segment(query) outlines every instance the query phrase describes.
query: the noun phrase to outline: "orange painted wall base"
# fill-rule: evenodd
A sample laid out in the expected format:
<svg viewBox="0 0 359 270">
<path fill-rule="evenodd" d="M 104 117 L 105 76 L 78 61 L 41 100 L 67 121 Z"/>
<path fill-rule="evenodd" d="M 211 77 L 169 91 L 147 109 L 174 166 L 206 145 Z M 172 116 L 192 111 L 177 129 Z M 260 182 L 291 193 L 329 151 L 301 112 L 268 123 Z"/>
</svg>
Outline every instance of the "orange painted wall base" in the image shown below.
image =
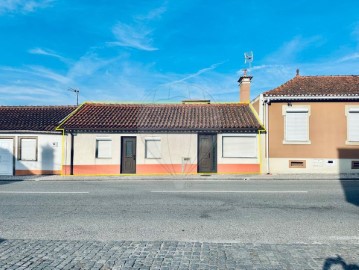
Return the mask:
<svg viewBox="0 0 359 270">
<path fill-rule="evenodd" d="M 146 174 L 182 174 L 180 173 L 189 174 L 193 174 L 197 173 L 197 164 L 189 164 L 182 167 L 182 164 L 136 164 L 136 173 L 141 175 Z M 121 170 L 120 165 L 74 165 L 74 175 L 119 175 Z M 251 173 L 260 173 L 260 164 L 217 164 L 217 173 L 244 173 L 242 174 Z M 70 165 L 63 166 L 63 175 L 70 175 L 70 167 Z"/>
<path fill-rule="evenodd" d="M 120 165 L 74 165 L 74 175 L 104 175 L 109 174 L 111 175 L 120 174 Z M 65 165 L 64 167 L 63 165 L 63 174 L 66 175 L 70 175 L 71 171 L 71 167 L 69 165 Z"/>
<path fill-rule="evenodd" d="M 217 167 L 217 172 L 220 173 L 244 173 L 242 174 L 249 173 L 260 173 L 260 164 L 218 164 Z"/>
<path fill-rule="evenodd" d="M 180 173 L 190 174 L 197 173 L 197 164 L 191 164 L 185 165 L 182 168 L 182 164 L 137 164 L 136 169 L 136 173 L 139 174 L 182 174 Z"/>
</svg>

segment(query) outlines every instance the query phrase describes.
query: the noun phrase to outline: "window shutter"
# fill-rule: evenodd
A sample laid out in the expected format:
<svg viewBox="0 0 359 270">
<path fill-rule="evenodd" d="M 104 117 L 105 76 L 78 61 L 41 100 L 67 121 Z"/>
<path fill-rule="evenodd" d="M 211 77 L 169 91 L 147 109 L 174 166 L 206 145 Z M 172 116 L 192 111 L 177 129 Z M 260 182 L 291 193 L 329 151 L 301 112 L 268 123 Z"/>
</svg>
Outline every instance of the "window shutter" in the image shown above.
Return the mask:
<svg viewBox="0 0 359 270">
<path fill-rule="evenodd" d="M 21 138 L 21 152 L 20 157 L 21 155 L 21 160 L 23 160 L 36 161 L 37 159 L 36 152 L 37 154 L 36 143 L 36 139 L 27 139 L 23 138 L 22 140 Z"/>
<path fill-rule="evenodd" d="M 97 158 L 111 158 L 112 156 L 112 146 L 111 148 L 112 141 L 110 140 L 97 140 Z"/>
<path fill-rule="evenodd" d="M 353 110 L 349 110 L 348 119 L 348 141 L 354 142 L 358 142 L 359 140 L 359 110 L 357 110 L 351 109 Z"/>
<path fill-rule="evenodd" d="M 253 157 L 257 157 L 257 140 L 256 136 L 223 136 L 222 139 L 222 145 L 223 147 L 222 152 L 222 156 L 225 157 L 230 157 L 243 158 L 248 157 L 252 158 Z"/>
<path fill-rule="evenodd" d="M 161 158 L 161 140 L 159 139 L 146 139 L 146 158 Z"/>
<path fill-rule="evenodd" d="M 308 141 L 309 139 L 309 126 L 308 111 L 306 110 L 302 110 L 299 109 L 295 110 L 288 110 L 286 111 L 285 134 L 285 140 L 288 141 Z"/>
</svg>

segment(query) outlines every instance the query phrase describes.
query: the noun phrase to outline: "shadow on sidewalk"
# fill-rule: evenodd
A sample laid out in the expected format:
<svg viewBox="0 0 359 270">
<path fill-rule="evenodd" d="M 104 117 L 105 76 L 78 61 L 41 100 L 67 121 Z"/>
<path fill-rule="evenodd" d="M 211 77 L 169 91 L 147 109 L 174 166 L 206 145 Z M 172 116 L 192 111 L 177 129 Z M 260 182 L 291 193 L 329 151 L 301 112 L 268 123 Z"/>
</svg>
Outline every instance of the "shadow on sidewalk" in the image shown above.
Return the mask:
<svg viewBox="0 0 359 270">
<path fill-rule="evenodd" d="M 13 183 L 22 182 L 22 180 L 0 180 L 0 185 L 13 184 Z"/>
<path fill-rule="evenodd" d="M 338 148 L 339 166 L 339 171 L 341 175 L 345 175 L 346 172 L 348 172 L 348 166 L 354 171 L 356 167 L 359 162 L 359 148 Z M 359 180 L 348 180 L 343 176 L 340 180 L 343 191 L 347 202 L 359 207 Z M 348 164 L 348 161 L 352 163 Z"/>
<path fill-rule="evenodd" d="M 356 264 L 347 264 L 344 260 L 343 258 L 338 255 L 336 256 L 338 257 L 330 257 L 325 260 L 322 270 L 327 270 L 336 269 L 340 269 L 336 266 L 341 266 L 343 270 L 359 270 L 359 266 Z"/>
</svg>

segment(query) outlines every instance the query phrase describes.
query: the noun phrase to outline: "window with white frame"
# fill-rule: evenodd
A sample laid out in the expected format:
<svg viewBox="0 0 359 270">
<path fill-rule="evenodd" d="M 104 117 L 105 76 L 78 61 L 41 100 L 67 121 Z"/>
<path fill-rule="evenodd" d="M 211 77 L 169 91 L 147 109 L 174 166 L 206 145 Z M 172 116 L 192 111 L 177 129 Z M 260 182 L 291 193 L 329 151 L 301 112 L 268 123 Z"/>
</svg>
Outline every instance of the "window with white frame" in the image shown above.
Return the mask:
<svg viewBox="0 0 359 270">
<path fill-rule="evenodd" d="M 37 153 L 38 155 L 37 147 L 38 143 L 37 141 L 37 137 L 30 137 L 32 138 L 26 137 L 19 137 L 19 147 L 18 158 L 19 160 L 28 161 L 37 161 Z"/>
<path fill-rule="evenodd" d="M 285 117 L 285 142 L 309 142 L 309 109 L 304 107 L 303 108 L 295 107 L 293 108 L 286 108 Z"/>
<path fill-rule="evenodd" d="M 349 108 L 349 109 L 347 113 L 347 131 L 348 141 L 351 142 L 359 142 L 359 108 Z"/>
<path fill-rule="evenodd" d="M 151 159 L 160 158 L 161 158 L 161 140 L 162 139 L 153 137 L 154 138 L 145 138 L 145 158 Z"/>
<path fill-rule="evenodd" d="M 223 136 L 222 139 L 222 157 L 227 158 L 256 158 L 257 156 L 257 139 L 256 135 L 244 135 L 242 136 Z"/>
<path fill-rule="evenodd" d="M 109 138 L 97 138 L 96 141 L 96 158 L 112 158 L 112 140 Z"/>
</svg>

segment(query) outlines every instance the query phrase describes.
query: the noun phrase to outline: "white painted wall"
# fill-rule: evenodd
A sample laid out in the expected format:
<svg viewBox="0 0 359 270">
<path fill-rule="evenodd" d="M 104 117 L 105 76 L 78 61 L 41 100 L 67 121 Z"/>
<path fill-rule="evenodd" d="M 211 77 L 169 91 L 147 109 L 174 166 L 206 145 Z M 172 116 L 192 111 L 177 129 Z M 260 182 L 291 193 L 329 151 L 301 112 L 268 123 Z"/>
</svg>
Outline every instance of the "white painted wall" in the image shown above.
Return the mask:
<svg viewBox="0 0 359 270">
<path fill-rule="evenodd" d="M 0 137 L 14 137 L 15 151 L 15 170 L 61 170 L 62 148 L 62 134 L 45 134 L 27 133 L 17 134 L 11 133 L 6 134 L 1 134 Z M 28 161 L 18 160 L 19 137 L 25 138 L 28 137 L 36 137 L 38 142 L 37 149 L 37 161 Z"/>
<path fill-rule="evenodd" d="M 313 159 L 297 158 L 293 159 L 283 158 L 270 158 L 271 169 L 271 173 L 278 174 L 278 173 L 287 174 L 313 173 L 324 174 L 355 173 L 359 173 L 359 169 L 351 169 L 351 163 L 353 159 Z M 289 160 L 306 160 L 306 168 L 289 168 Z M 329 163 L 330 160 L 334 163 Z"/>
<path fill-rule="evenodd" d="M 182 159 L 189 156 L 191 164 L 197 164 L 197 134 L 170 134 L 166 133 L 144 134 L 137 134 L 123 133 L 119 134 L 107 133 L 82 133 L 76 135 L 74 138 L 74 165 L 97 165 L 104 164 L 111 165 L 120 164 L 121 160 L 121 137 L 131 136 L 132 137 L 136 137 L 137 143 L 136 152 L 136 164 L 182 164 Z M 152 159 L 148 158 L 145 158 L 145 139 L 150 137 L 161 138 L 161 158 Z M 96 138 L 111 138 L 112 142 L 112 158 L 108 159 L 102 159 L 96 158 Z M 66 153 L 65 164 L 70 166 L 71 137 L 68 134 L 66 137 Z"/>
</svg>

